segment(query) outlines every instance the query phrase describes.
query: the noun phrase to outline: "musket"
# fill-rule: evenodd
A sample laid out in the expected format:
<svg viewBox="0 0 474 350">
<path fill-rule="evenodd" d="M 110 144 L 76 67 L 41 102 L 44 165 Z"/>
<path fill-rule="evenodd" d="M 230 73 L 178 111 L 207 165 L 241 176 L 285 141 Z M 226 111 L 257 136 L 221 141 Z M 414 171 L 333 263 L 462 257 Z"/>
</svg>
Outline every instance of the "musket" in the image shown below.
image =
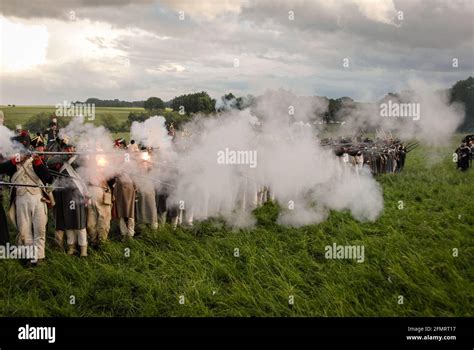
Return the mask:
<svg viewBox="0 0 474 350">
<path fill-rule="evenodd" d="M 47 151 L 33 151 L 30 153 L 40 155 L 85 155 L 106 154 L 119 154 L 119 152 L 115 152 L 107 151 L 109 152 L 101 151 L 77 151 L 73 152 Z"/>
<path fill-rule="evenodd" d="M 406 150 L 406 153 L 408 153 L 412 151 L 418 147 L 419 146 L 415 146 L 411 148 Z"/>
<path fill-rule="evenodd" d="M 415 145 L 417 145 L 420 143 L 418 142 L 411 142 L 413 143 L 408 143 L 406 146 L 406 148 L 409 148 Z"/>
<path fill-rule="evenodd" d="M 39 188 L 43 188 L 50 189 L 48 188 L 59 189 L 64 189 L 64 187 L 60 187 L 45 185 L 38 185 L 22 184 L 7 182 L 0 181 L 0 186 L 19 187 L 30 187 Z"/>
<path fill-rule="evenodd" d="M 70 152 L 58 151 L 33 151 L 29 152 L 32 154 L 43 155 L 88 155 L 109 154 L 115 154 L 117 155 L 127 153 L 133 154 L 134 153 L 140 153 L 138 152 L 133 152 L 129 151 L 126 149 L 118 149 L 114 151 L 97 151 L 87 150 Z M 158 150 L 159 148 L 160 147 L 156 147 L 152 148 L 149 149 L 153 150 Z"/>
<path fill-rule="evenodd" d="M 407 153 L 413 150 L 419 146 L 419 142 L 417 142 L 412 144 L 411 144 L 406 147 Z"/>
<path fill-rule="evenodd" d="M 69 174 L 64 174 L 54 170 L 50 169 L 48 169 L 51 174 L 52 175 L 57 177 L 68 178 L 81 179 L 77 177 Z"/>
<path fill-rule="evenodd" d="M 181 167 L 169 164 L 164 162 L 148 160 L 143 160 L 144 162 L 155 165 L 162 166 L 175 169 L 181 169 Z"/>
<path fill-rule="evenodd" d="M 155 179 L 151 177 L 134 173 L 133 172 L 129 172 L 125 171 L 126 174 L 131 175 L 132 175 L 147 179 L 153 182 L 159 183 L 163 185 L 171 187 L 175 187 L 176 188 L 177 186 L 161 181 Z"/>
</svg>

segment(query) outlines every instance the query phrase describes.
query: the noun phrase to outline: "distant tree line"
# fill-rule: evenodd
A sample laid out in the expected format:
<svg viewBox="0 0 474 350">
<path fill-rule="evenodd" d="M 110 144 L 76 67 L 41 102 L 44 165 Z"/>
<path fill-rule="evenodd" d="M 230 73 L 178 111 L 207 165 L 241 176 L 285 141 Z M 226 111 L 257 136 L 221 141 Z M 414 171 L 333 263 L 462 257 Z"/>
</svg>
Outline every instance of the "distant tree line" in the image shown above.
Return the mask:
<svg viewBox="0 0 474 350">
<path fill-rule="evenodd" d="M 450 88 L 446 90 L 437 91 L 442 94 L 447 93 L 449 99 L 449 103 L 460 103 L 464 105 L 465 109 L 465 117 L 463 123 L 459 126 L 458 131 L 463 132 L 474 131 L 474 80 L 473 76 L 457 82 Z M 329 99 L 328 110 L 324 116 L 325 121 L 333 120 L 334 121 L 338 121 L 345 120 L 350 115 L 351 109 L 355 108 L 361 103 L 355 102 L 351 97 L 342 97 L 337 99 Z M 396 101 L 402 101 L 412 93 L 409 91 L 402 91 L 398 93 L 390 92 L 381 99 L 378 104 L 389 100 Z"/>
<path fill-rule="evenodd" d="M 117 99 L 111 100 L 103 100 L 96 98 L 89 98 L 84 102 L 77 101 L 74 103 L 80 103 L 93 104 L 97 107 L 138 107 L 143 108 L 144 106 L 144 102 L 146 101 L 135 101 L 131 102 L 127 101 L 122 101 Z"/>
</svg>

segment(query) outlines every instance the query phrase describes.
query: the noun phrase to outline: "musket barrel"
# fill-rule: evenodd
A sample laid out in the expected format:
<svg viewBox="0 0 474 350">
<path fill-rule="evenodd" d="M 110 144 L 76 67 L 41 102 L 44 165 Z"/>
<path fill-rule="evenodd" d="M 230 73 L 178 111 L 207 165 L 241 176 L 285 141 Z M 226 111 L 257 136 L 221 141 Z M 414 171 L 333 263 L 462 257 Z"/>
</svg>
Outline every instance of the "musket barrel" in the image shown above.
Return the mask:
<svg viewBox="0 0 474 350">
<path fill-rule="evenodd" d="M 40 151 L 34 151 L 30 153 L 41 155 L 86 155 L 105 154 L 118 154 L 118 152 L 114 152 L 92 151 L 84 151 L 68 152 Z"/>
<path fill-rule="evenodd" d="M 38 185 L 22 184 L 6 182 L 0 181 L 0 186 L 19 187 L 26 187 L 45 188 L 51 188 L 58 189 L 62 189 L 65 187 L 59 187 L 42 185 Z"/>
</svg>

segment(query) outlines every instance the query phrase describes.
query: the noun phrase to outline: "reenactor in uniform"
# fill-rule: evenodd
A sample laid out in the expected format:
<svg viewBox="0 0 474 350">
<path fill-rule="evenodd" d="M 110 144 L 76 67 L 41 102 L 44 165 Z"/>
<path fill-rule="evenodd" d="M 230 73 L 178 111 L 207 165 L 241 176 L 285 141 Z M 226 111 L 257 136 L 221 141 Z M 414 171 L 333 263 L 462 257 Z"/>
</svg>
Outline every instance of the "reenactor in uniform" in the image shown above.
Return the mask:
<svg viewBox="0 0 474 350">
<path fill-rule="evenodd" d="M 0 187 L 0 245 L 5 245 L 8 241 L 9 243 L 9 234 L 7 221 L 5 212 L 3 206 L 3 189 L 4 188 Z M 0 110 L 0 126 L 3 126 L 4 120 L 4 114 L 2 110 Z M 2 163 L 4 163 L 5 159 L 4 159 L 2 154 L 0 154 L 0 174 L 2 174 Z"/>
<path fill-rule="evenodd" d="M 45 150 L 45 145 L 44 140 L 40 133 L 37 133 L 36 136 L 31 139 L 31 145 L 34 150 L 40 152 L 44 152 Z M 44 161 L 44 155 L 42 158 L 43 158 Z"/>
<path fill-rule="evenodd" d="M 170 124 L 168 128 L 168 135 L 171 136 L 173 142 L 174 141 L 176 140 L 176 131 L 173 123 L 170 123 Z"/>
<path fill-rule="evenodd" d="M 151 226 L 152 229 L 158 229 L 158 215 L 156 203 L 156 198 L 155 185 L 151 178 L 150 178 L 145 175 L 139 178 L 137 182 L 138 195 L 137 208 L 137 223 Z M 152 169 L 152 165 L 149 161 L 150 155 L 147 149 L 141 151 L 141 158 L 138 163 L 141 170 L 144 174 L 150 173 Z"/>
<path fill-rule="evenodd" d="M 87 232 L 90 245 L 97 248 L 105 242 L 107 241 L 110 228 L 112 213 L 112 188 L 114 183 L 114 179 L 107 181 L 101 168 L 101 162 L 98 162 L 98 172 L 97 177 L 89 182 L 90 202 L 87 209 Z"/>
<path fill-rule="evenodd" d="M 469 141 L 470 155 L 470 167 L 472 167 L 472 161 L 474 158 L 474 139 L 472 139 Z"/>
<path fill-rule="evenodd" d="M 119 149 L 127 149 L 127 145 L 125 140 L 124 138 L 121 138 L 114 140 L 114 148 Z"/>
<path fill-rule="evenodd" d="M 361 151 L 357 151 L 353 158 L 353 164 L 355 167 L 356 173 L 359 175 L 363 168 L 364 162 L 364 157 Z"/>
<path fill-rule="evenodd" d="M 50 122 L 49 127 L 44 133 L 44 138 L 46 141 L 46 146 L 49 150 L 49 148 L 56 140 L 58 136 L 57 123 L 56 119 L 54 119 Z"/>
<path fill-rule="evenodd" d="M 86 206 L 89 197 L 88 190 L 81 178 L 74 168 L 77 155 L 63 157 L 54 167 L 59 168 L 58 172 L 62 175 L 58 182 L 63 188 L 54 190 L 55 206 L 55 222 L 56 220 L 55 234 L 56 242 L 60 248 L 63 248 L 64 240 L 64 234 L 66 234 L 67 246 L 67 255 L 74 255 L 76 252 L 76 247 L 78 245 L 81 257 L 87 257 L 87 240 L 86 221 L 87 217 Z M 74 146 L 67 144 L 67 141 L 63 140 L 62 152 L 74 152 Z"/>
<path fill-rule="evenodd" d="M 131 140 L 129 145 L 127 147 L 128 151 L 131 152 L 139 152 L 139 148 L 135 141 L 136 140 Z"/>
<path fill-rule="evenodd" d="M 19 232 L 18 239 L 18 244 L 33 246 L 36 248 L 37 256 L 37 264 L 42 263 L 45 257 L 46 226 L 48 218 L 47 213 L 48 194 L 43 188 L 33 186 L 43 186 L 44 184 L 51 183 L 53 179 L 51 174 L 40 158 L 35 156 L 31 157 L 26 153 L 22 153 L 8 161 L 0 164 L 0 173 L 8 174 L 11 178 L 10 182 L 18 184 L 29 185 L 33 187 L 12 187 L 11 196 L 10 200 L 11 204 L 9 212 L 10 219 L 16 226 Z"/>
<path fill-rule="evenodd" d="M 397 168 L 398 172 L 402 171 L 404 167 L 405 163 L 406 155 L 406 148 L 401 143 L 398 147 L 397 160 Z"/>
<path fill-rule="evenodd" d="M 133 238 L 135 231 L 135 211 L 136 189 L 134 182 L 128 174 L 122 174 L 116 177 L 113 194 L 114 194 L 114 202 L 112 211 L 113 217 L 119 220 L 119 226 L 122 239 L 128 239 Z"/>
<path fill-rule="evenodd" d="M 470 153 L 471 151 L 466 142 L 463 142 L 461 145 L 456 151 L 458 157 L 457 168 L 461 169 L 461 171 L 466 171 L 469 167 L 469 163 Z"/>
<path fill-rule="evenodd" d="M 3 206 L 3 189 L 4 188 L 0 187 L 0 245 L 5 245 L 8 241 L 9 243 L 9 233 L 7 221 L 5 212 Z M 7 166 L 8 165 L 4 165 L 4 161 L 2 156 L 0 154 L 0 175 L 6 172 Z"/>
</svg>

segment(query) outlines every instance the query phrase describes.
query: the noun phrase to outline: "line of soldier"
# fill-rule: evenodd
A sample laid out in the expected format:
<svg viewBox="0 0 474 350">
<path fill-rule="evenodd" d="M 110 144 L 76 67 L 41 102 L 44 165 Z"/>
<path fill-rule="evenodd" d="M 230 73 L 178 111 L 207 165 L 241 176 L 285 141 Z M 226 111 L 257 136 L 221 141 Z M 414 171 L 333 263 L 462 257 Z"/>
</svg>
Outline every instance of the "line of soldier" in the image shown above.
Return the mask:
<svg viewBox="0 0 474 350">
<path fill-rule="evenodd" d="M 8 217 L 18 231 L 17 244 L 37 247 L 39 265 L 44 262 L 48 208 L 53 210 L 56 244 L 70 255 L 78 253 L 82 257 L 88 256 L 88 245 L 98 247 L 108 239 L 112 218 L 117 220 L 122 239 L 131 239 L 135 234 L 136 221 L 156 229 L 159 223 L 164 224 L 168 216 L 174 228 L 183 220 L 177 205 L 169 209 L 166 204 L 167 194 L 166 188 L 156 192 L 154 183 L 145 176 L 132 180 L 133 175 L 125 173 L 107 179 L 100 170 L 100 159 L 98 159 L 98 171 L 93 181 L 85 183 L 77 171 L 77 155 L 57 155 L 45 157 L 28 151 L 20 153 L 9 159 L 2 159 L 0 154 L 0 176 L 9 176 L 10 202 Z M 28 133 L 17 126 L 17 136 L 12 140 L 23 145 L 26 150 L 43 152 L 47 144 L 55 151 L 68 153 L 75 152 L 75 147 L 66 140 L 57 138 L 56 125 L 52 123 L 49 130 L 53 140 L 38 133 L 32 140 Z M 6 213 L 0 204 L 0 246 L 10 241 Z M 136 153 L 138 158 L 143 154 L 138 145 L 133 141 L 127 146 L 124 140 L 115 140 L 115 148 L 127 148 L 130 154 Z M 141 162 L 139 172 L 144 173 L 150 170 L 148 162 Z M 54 184 L 55 191 L 50 191 L 43 185 Z M 188 223 L 192 224 L 192 215 Z"/>
<path fill-rule="evenodd" d="M 368 138 L 358 142 L 353 142 L 349 139 L 341 138 L 337 140 L 327 139 L 323 140 L 321 144 L 332 148 L 337 156 L 343 161 L 356 167 L 356 173 L 365 166 L 369 168 L 373 174 L 398 173 L 404 169 L 407 153 L 417 147 L 417 143 L 410 144 L 406 146 L 399 140 L 391 139 L 386 140 L 378 139 L 374 141 Z"/>
<path fill-rule="evenodd" d="M 0 174 L 10 175 L 11 188 L 9 214 L 10 220 L 16 226 L 18 233 L 17 243 L 23 245 L 32 245 L 38 248 L 38 263 L 42 263 L 45 256 L 46 227 L 48 219 L 48 209 L 54 209 L 55 239 L 56 244 L 70 255 L 78 254 L 83 257 L 87 256 L 89 245 L 98 247 L 108 239 L 112 218 L 116 218 L 122 239 L 129 239 L 134 236 L 136 223 L 147 225 L 155 229 L 169 218 L 174 229 L 179 224 L 193 225 L 193 209 L 183 210 L 176 205 L 169 207 L 167 202 L 170 186 L 161 186 L 158 192 L 152 178 L 145 175 L 151 170 L 151 162 L 138 162 L 140 169 L 135 173 L 122 173 L 109 179 L 100 170 L 101 161 L 106 161 L 97 156 L 98 170 L 93 180 L 85 184 L 77 170 L 77 155 L 72 155 L 76 148 L 65 139 L 57 139 L 56 125 L 54 121 L 43 137 L 40 133 L 31 140 L 28 133 L 17 126 L 19 135 L 15 137 L 15 141 L 23 144 L 24 148 L 42 152 L 46 147 L 66 154 L 46 157 L 24 152 L 14 157 L 0 162 Z M 365 164 L 378 164 L 370 157 L 381 150 L 379 143 L 373 143 L 369 148 L 367 140 L 362 149 L 352 145 L 335 148 L 338 155 L 349 155 L 358 170 Z M 267 186 L 254 186 L 255 190 L 248 192 L 248 181 L 243 181 L 243 198 L 237 199 L 242 210 L 261 205 L 272 197 Z M 378 154 L 379 159 L 393 151 L 397 154 L 391 171 L 399 171 L 403 168 L 404 158 L 399 154 L 406 154 L 406 149 L 400 142 L 392 142 L 383 148 L 382 155 Z M 122 138 L 114 141 L 117 149 L 127 149 L 130 154 L 135 154 L 140 157 L 143 150 L 132 140 L 128 146 Z M 0 245 L 9 241 L 6 215 L 0 205 Z M 54 182 L 57 187 L 52 193 L 42 186 Z M 174 137 L 174 129 L 170 127 L 169 134 Z M 373 172 L 382 172 L 385 170 L 376 168 Z"/>
</svg>

